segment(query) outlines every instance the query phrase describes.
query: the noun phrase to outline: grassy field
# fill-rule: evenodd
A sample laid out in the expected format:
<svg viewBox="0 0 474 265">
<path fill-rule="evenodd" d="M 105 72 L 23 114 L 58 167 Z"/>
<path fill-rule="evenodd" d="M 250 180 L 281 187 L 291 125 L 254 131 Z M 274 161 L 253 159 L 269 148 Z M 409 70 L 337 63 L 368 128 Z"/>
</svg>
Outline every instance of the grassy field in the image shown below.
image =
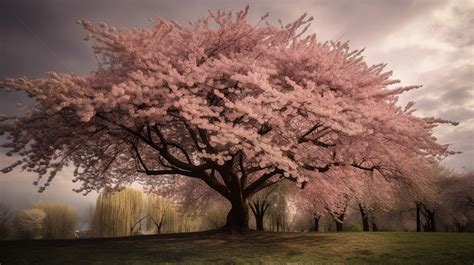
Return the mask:
<svg viewBox="0 0 474 265">
<path fill-rule="evenodd" d="M 242 235 L 229 235 L 216 232 L 202 232 L 200 233 L 176 234 L 152 236 L 142 236 L 123 238 L 42 241 L 0 241 L 0 265 L 19 264 L 145 264 L 168 263 L 210 263 L 227 264 L 240 263 L 305 264 L 309 263 L 326 264 L 474 264 L 474 233 L 402 233 L 388 232 L 366 233 L 288 233 L 253 232 Z"/>
</svg>

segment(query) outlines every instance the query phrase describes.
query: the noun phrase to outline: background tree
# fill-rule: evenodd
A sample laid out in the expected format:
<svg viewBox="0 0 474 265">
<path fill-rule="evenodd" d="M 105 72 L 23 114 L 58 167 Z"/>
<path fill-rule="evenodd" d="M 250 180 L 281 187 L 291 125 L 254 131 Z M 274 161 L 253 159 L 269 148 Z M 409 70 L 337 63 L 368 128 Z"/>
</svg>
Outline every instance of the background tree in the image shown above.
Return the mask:
<svg viewBox="0 0 474 265">
<path fill-rule="evenodd" d="M 275 189 L 272 197 L 271 204 L 268 210 L 268 223 L 270 231 L 281 232 L 287 231 L 290 225 L 290 218 L 292 215 L 290 211 L 288 196 L 288 192 L 289 192 L 288 188 L 284 185 L 278 185 Z"/>
<path fill-rule="evenodd" d="M 74 209 L 67 204 L 63 203 L 43 202 L 33 204 L 30 208 L 38 209 L 44 212 L 45 216 L 43 220 L 41 232 L 43 239 L 70 239 L 76 237 L 74 232 L 76 228 L 77 215 Z"/>
<path fill-rule="evenodd" d="M 10 208 L 5 205 L 0 203 L 0 239 L 3 239 L 9 236 L 10 234 L 11 228 L 10 219 L 11 215 L 11 211 Z"/>
<path fill-rule="evenodd" d="M 447 230 L 457 231 L 462 232 L 466 230 L 469 220 L 473 221 L 474 215 L 474 172 L 470 171 L 466 171 L 461 173 L 447 172 L 445 170 L 441 176 L 435 181 L 440 191 L 440 198 L 437 210 L 440 223 Z"/>
<path fill-rule="evenodd" d="M 438 185 L 442 188 L 441 198 L 442 206 L 441 213 L 444 218 L 444 223 L 453 225 L 459 233 L 466 230 L 469 220 L 474 221 L 474 172 L 470 171 L 459 174 L 456 176 L 445 178 L 440 180 Z M 471 227 L 471 231 L 473 231 L 474 227 Z"/>
<path fill-rule="evenodd" d="M 182 213 L 180 214 L 178 219 L 179 221 L 178 226 L 178 230 L 175 232 L 191 232 L 198 231 L 202 228 L 202 224 L 201 219 L 197 217 L 194 213 Z"/>
<path fill-rule="evenodd" d="M 437 218 L 436 214 L 441 202 L 441 188 L 438 184 L 439 179 L 453 173 L 449 170 L 434 163 L 433 167 L 424 170 L 424 174 L 426 175 L 428 180 L 426 184 L 428 188 L 421 190 L 414 186 L 405 187 L 405 189 L 410 194 L 406 194 L 403 198 L 413 198 L 414 204 L 416 208 L 416 229 L 419 233 L 422 229 L 427 232 L 437 232 Z"/>
<path fill-rule="evenodd" d="M 391 72 L 384 72 L 384 64 L 368 66 L 361 57 L 362 50 L 351 51 L 347 43 L 317 41 L 315 35 L 303 37 L 311 19 L 304 15 L 292 23 L 278 27 L 265 22 L 254 26 L 247 22 L 248 8 L 235 14 L 219 11 L 186 27 L 176 22 L 158 19 L 152 28 L 117 29 L 102 23 L 96 26 L 85 20 L 79 22 L 89 33 L 86 38 L 95 40 L 93 48 L 102 60 L 98 70 L 86 75 L 51 73 L 48 79 L 7 79 L 0 82 L 0 88 L 21 90 L 35 99 L 38 105 L 26 111 L 23 117 L 1 117 L 0 132 L 10 135 L 3 147 L 10 149 L 7 155 L 17 154 L 22 158 L 2 170 L 7 173 L 17 166 L 37 174 L 41 192 L 66 165 L 74 165 L 76 179 L 83 184 L 77 191 L 87 193 L 93 190 L 116 190 L 135 181 L 151 186 L 160 185 L 172 174 L 199 179 L 231 203 L 231 207 L 226 219 L 226 228 L 234 232 L 248 229 L 248 202 L 256 192 L 275 184 L 285 178 L 302 183 L 338 166 L 347 165 L 368 170 L 376 170 L 385 175 L 392 174 L 417 160 L 433 161 L 450 154 L 445 145 L 437 144 L 431 130 L 445 120 L 412 116 L 411 102 L 404 110 L 396 105 L 399 94 L 420 87 L 414 86 L 393 88 L 388 87 L 400 81 L 390 79 Z M 413 175 L 407 170 L 403 175 L 409 178 Z"/>
<path fill-rule="evenodd" d="M 18 211 L 15 220 L 15 224 L 21 238 L 36 239 L 40 238 L 45 239 L 69 239 L 75 237 L 76 219 L 76 215 L 75 210 L 68 205 L 62 203 L 44 202 L 36 203 L 31 205 L 26 209 Z"/>
<path fill-rule="evenodd" d="M 264 230 L 264 221 L 265 215 L 274 202 L 275 198 L 281 191 L 282 187 L 276 186 L 272 187 L 261 191 L 254 195 L 252 200 L 249 205 L 251 209 L 254 216 L 256 225 L 256 229 L 262 231 Z"/>
<path fill-rule="evenodd" d="M 206 209 L 206 211 L 204 211 L 202 216 L 203 220 L 203 224 L 206 229 L 219 229 L 223 227 L 225 225 L 226 221 L 226 214 L 228 213 L 228 209 L 229 207 L 227 203 L 221 200 L 218 200 L 213 202 L 210 208 Z"/>
<path fill-rule="evenodd" d="M 368 172 L 356 172 L 356 174 L 364 174 L 365 177 L 353 178 L 352 179 L 351 185 L 354 197 L 361 216 L 363 231 L 370 231 L 371 226 L 373 231 L 378 231 L 376 213 L 386 212 L 393 208 L 397 200 L 396 196 L 398 189 L 400 189 L 405 180 L 403 179 L 400 180 L 396 179 L 386 178 L 376 172 L 366 173 Z"/>
<path fill-rule="evenodd" d="M 42 238 L 43 230 L 43 221 L 46 217 L 46 213 L 42 210 L 37 208 L 31 208 L 27 209 L 21 210 L 17 212 L 15 220 L 15 225 L 18 232 L 20 238 L 25 239 L 35 239 Z"/>
<path fill-rule="evenodd" d="M 319 178 L 309 182 L 305 188 L 305 192 L 301 193 L 299 203 L 306 203 L 306 207 L 311 211 L 316 219 L 314 224 L 318 223 L 324 212 L 330 215 L 333 219 L 336 225 L 336 231 L 342 231 L 344 219 L 349 205 L 350 200 L 354 197 L 354 189 L 358 189 L 358 186 L 354 186 L 354 180 L 359 180 L 351 168 L 342 167 L 326 173 Z"/>
<path fill-rule="evenodd" d="M 180 218 L 178 211 L 177 206 L 171 201 L 159 195 L 155 194 L 146 194 L 145 218 L 148 232 L 151 230 L 153 233 L 160 234 L 163 232 L 174 232 L 178 231 L 180 219 L 185 219 L 181 216 Z"/>
<path fill-rule="evenodd" d="M 336 225 L 336 231 L 340 233 L 343 229 L 344 220 L 347 213 L 347 208 L 349 204 L 350 199 L 352 199 L 346 194 L 339 200 L 335 206 L 335 208 L 330 208 L 330 206 L 325 206 L 327 207 L 326 209 L 330 216 L 333 218 Z"/>
<path fill-rule="evenodd" d="M 95 236 L 106 237 L 127 236 L 139 230 L 141 223 L 146 217 L 144 214 L 145 204 L 144 196 L 143 192 L 132 188 L 128 188 L 116 193 L 106 192 L 101 193 L 97 199 L 94 215 L 91 225 L 91 228 Z"/>
<path fill-rule="evenodd" d="M 311 217 L 312 221 L 312 230 L 316 232 L 320 231 L 320 221 L 326 212 L 324 205 L 317 197 L 318 196 L 317 192 L 317 188 L 314 182 L 310 182 L 305 188 L 304 192 L 300 192 L 299 190 L 294 191 L 295 195 L 295 203 L 299 212 L 306 213 Z"/>
<path fill-rule="evenodd" d="M 371 207 L 370 214 L 370 221 L 373 222 L 372 217 L 376 217 L 376 226 L 382 230 L 389 231 L 457 231 L 455 218 L 462 223 L 467 224 L 474 218 L 472 210 L 469 209 L 469 199 L 472 193 L 473 177 L 469 172 L 456 172 L 436 164 L 429 168 L 424 168 L 423 173 L 425 177 L 423 180 L 417 183 L 412 183 L 408 181 L 400 182 L 388 182 L 392 187 L 385 185 L 381 185 L 374 183 L 380 193 L 376 197 L 375 206 Z M 388 194 L 392 194 L 387 198 L 390 200 L 379 200 Z M 384 187 L 388 188 L 390 192 L 384 191 Z M 459 209 L 456 205 L 460 205 Z M 387 201 L 390 203 L 383 203 Z"/>
</svg>

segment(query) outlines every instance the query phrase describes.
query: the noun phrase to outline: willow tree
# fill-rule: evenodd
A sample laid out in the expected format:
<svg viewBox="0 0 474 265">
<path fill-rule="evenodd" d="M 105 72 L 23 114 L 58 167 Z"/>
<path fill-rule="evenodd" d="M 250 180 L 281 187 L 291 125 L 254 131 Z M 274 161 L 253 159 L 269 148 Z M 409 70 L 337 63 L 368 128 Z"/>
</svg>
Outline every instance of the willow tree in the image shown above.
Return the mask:
<svg viewBox="0 0 474 265">
<path fill-rule="evenodd" d="M 20 235 L 20 236 L 33 239 L 39 238 L 46 239 L 68 239 L 76 237 L 74 231 L 76 227 L 77 217 L 75 210 L 65 203 L 43 202 L 31 204 L 27 209 L 18 211 L 15 220 L 15 225 Z"/>
<path fill-rule="evenodd" d="M 14 223 L 18 233 L 21 238 L 31 239 L 35 239 L 42 238 L 43 225 L 43 221 L 46 217 L 46 213 L 42 210 L 37 208 L 30 208 L 28 209 L 21 210 L 16 213 L 16 215 Z"/>
<path fill-rule="evenodd" d="M 253 25 L 247 21 L 248 8 L 235 14 L 219 11 L 186 26 L 158 18 L 152 28 L 118 29 L 102 23 L 96 26 L 85 20 L 78 21 L 89 33 L 86 38 L 94 40 L 93 50 L 102 60 L 97 70 L 85 75 L 50 73 L 47 79 L 7 79 L 0 82 L 0 87 L 24 91 L 39 103 L 22 117 L 2 117 L 0 131 L 9 134 L 9 140 L 1 146 L 12 149 L 7 153 L 21 155 L 20 160 L 2 170 L 9 173 L 16 165 L 37 173 L 41 192 L 59 171 L 67 165 L 74 165 L 76 180 L 83 184 L 77 191 L 87 193 L 93 190 L 113 190 L 136 180 L 146 185 L 163 185 L 163 181 L 174 174 L 200 179 L 231 203 L 225 227 L 233 231 L 248 229 L 248 202 L 255 193 L 286 178 L 302 183 L 334 167 L 345 165 L 388 173 L 398 168 L 386 154 L 402 154 L 407 158 L 421 156 L 428 160 L 440 158 L 448 154 L 447 146 L 437 144 L 431 130 L 444 120 L 432 118 L 422 118 L 412 115 L 411 104 L 404 109 L 396 105 L 398 95 L 419 86 L 390 87 L 399 81 L 390 79 L 391 73 L 384 71 L 384 64 L 368 66 L 361 55 L 362 50 L 351 50 L 346 42 L 319 42 L 314 35 L 303 36 L 312 18 L 304 15 L 288 25 L 275 26 L 266 21 Z"/>
<path fill-rule="evenodd" d="M 170 200 L 159 195 L 150 193 L 152 194 L 146 194 L 144 217 L 144 221 L 146 222 L 146 226 L 147 230 L 157 234 L 175 232 L 179 231 L 182 222 L 186 222 L 187 217 L 179 212 L 177 205 Z"/>
<path fill-rule="evenodd" d="M 42 210 L 46 215 L 43 220 L 42 231 L 42 239 L 69 239 L 75 237 L 75 232 L 77 220 L 77 216 L 76 212 L 72 207 L 65 203 L 43 202 L 32 204 L 31 208 Z"/>
<path fill-rule="evenodd" d="M 145 198 L 143 192 L 139 190 L 128 188 L 118 192 L 102 192 L 97 199 L 95 210 L 91 223 L 91 230 L 95 236 L 106 237 L 127 236 L 138 230 L 145 208 Z"/>
</svg>

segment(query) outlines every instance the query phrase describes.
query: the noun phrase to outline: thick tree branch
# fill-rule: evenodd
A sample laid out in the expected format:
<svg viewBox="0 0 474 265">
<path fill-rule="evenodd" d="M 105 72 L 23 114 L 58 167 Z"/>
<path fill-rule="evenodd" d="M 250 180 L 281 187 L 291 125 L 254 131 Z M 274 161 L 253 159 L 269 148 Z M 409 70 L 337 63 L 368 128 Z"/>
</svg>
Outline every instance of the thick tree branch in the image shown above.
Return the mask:
<svg viewBox="0 0 474 265">
<path fill-rule="evenodd" d="M 256 180 L 249 185 L 249 186 L 244 189 L 243 194 L 244 192 L 244 197 L 248 197 L 249 195 L 253 194 L 258 191 L 261 186 L 264 185 L 265 182 L 272 177 L 278 174 L 283 174 L 283 170 L 277 168 L 272 171 L 273 172 L 266 173 L 261 176 Z"/>
</svg>

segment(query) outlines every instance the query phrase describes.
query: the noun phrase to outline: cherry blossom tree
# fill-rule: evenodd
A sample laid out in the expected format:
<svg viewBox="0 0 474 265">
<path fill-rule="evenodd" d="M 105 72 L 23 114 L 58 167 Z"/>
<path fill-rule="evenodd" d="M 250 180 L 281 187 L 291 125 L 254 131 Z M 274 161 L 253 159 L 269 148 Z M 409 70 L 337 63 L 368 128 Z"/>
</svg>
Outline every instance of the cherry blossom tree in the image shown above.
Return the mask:
<svg viewBox="0 0 474 265">
<path fill-rule="evenodd" d="M 406 179 L 394 178 L 388 178 L 380 174 L 376 171 L 371 172 L 362 170 L 352 167 L 340 167 L 329 172 L 322 174 L 322 176 L 314 179 L 308 183 L 303 192 L 296 193 L 297 203 L 303 210 L 312 214 L 314 218 L 316 232 L 318 228 L 319 220 L 323 215 L 328 214 L 333 218 L 336 224 L 336 231 L 342 231 L 344 220 L 347 214 L 348 207 L 352 202 L 358 207 L 361 214 L 363 231 L 370 231 L 370 225 L 372 222 L 373 230 L 377 232 L 376 213 L 387 212 L 393 209 L 399 200 L 400 191 L 412 187 L 416 187 L 425 191 L 428 188 L 420 186 L 421 181 L 407 181 Z M 417 176 L 420 178 L 424 176 Z"/>
<path fill-rule="evenodd" d="M 474 171 L 467 171 L 451 176 L 447 176 L 438 180 L 438 185 L 441 190 L 440 199 L 441 205 L 440 214 L 445 225 L 453 225 L 457 231 L 461 232 L 465 231 L 469 219 L 474 217 Z"/>
<path fill-rule="evenodd" d="M 279 185 L 276 189 L 280 189 L 280 192 L 276 192 L 272 198 L 271 207 L 268 209 L 267 216 L 269 228 L 270 231 L 279 232 L 283 232 L 288 231 L 292 222 L 292 216 L 291 212 L 292 208 L 290 204 L 291 200 L 288 199 L 287 192 L 283 186 Z"/>
<path fill-rule="evenodd" d="M 317 187 L 311 181 L 310 184 L 305 186 L 305 191 L 301 192 L 295 187 L 296 191 L 293 191 L 295 204 L 297 208 L 297 211 L 312 218 L 313 225 L 313 230 L 318 233 L 320 224 L 321 217 L 325 216 L 326 210 L 318 197 L 320 195 Z"/>
<path fill-rule="evenodd" d="M 403 182 L 399 180 L 388 179 L 375 172 L 368 173 L 359 171 L 355 173 L 360 175 L 359 177 L 353 176 L 351 186 L 353 192 L 353 196 L 359 209 L 361 215 L 363 231 L 370 231 L 370 225 L 372 225 L 372 230 L 377 231 L 377 213 L 382 213 L 387 212 L 394 208 L 398 200 L 397 198 L 398 190 L 403 188 Z"/>
<path fill-rule="evenodd" d="M 435 232 L 441 227 L 449 227 L 454 226 L 456 231 L 463 231 L 469 219 L 474 212 L 474 205 L 473 201 L 474 195 L 474 177 L 473 173 L 468 171 L 462 172 L 456 172 L 440 165 L 436 165 L 425 173 L 430 177 L 433 188 L 433 193 L 428 196 L 416 196 L 414 199 L 416 207 L 417 221 L 417 231 L 425 230 L 423 231 Z M 413 194 L 412 197 L 407 196 L 406 198 L 413 198 Z"/>
<path fill-rule="evenodd" d="M 357 179 L 352 174 L 352 170 L 345 167 L 341 167 L 321 175 L 320 177 L 309 182 L 305 188 L 304 192 L 297 193 L 298 197 L 297 201 L 309 212 L 313 213 L 315 224 L 315 231 L 318 231 L 320 218 L 325 214 L 329 214 L 334 220 L 336 224 L 336 231 L 342 231 L 343 224 L 349 202 L 354 197 L 354 188 L 350 182 Z"/>
<path fill-rule="evenodd" d="M 301 184 L 335 167 L 346 165 L 394 176 L 417 156 L 430 162 L 451 154 L 447 146 L 438 144 L 432 134 L 433 128 L 447 120 L 414 116 L 411 102 L 405 109 L 396 105 L 398 95 L 420 86 L 391 87 L 400 81 L 390 79 L 391 72 L 384 71 L 385 64 L 369 66 L 363 61 L 362 50 L 351 50 L 346 42 L 319 42 L 314 35 L 304 36 L 312 18 L 305 15 L 286 25 L 275 26 L 268 22 L 265 15 L 256 26 L 247 21 L 248 7 L 234 14 L 218 10 L 188 26 L 158 18 L 152 28 L 120 29 L 101 23 L 97 26 L 85 20 L 78 21 L 88 32 L 86 39 L 95 41 L 93 48 L 100 61 L 99 69 L 86 75 L 50 73 L 48 78 L 33 80 L 26 78 L 0 80 L 0 88 L 23 91 L 39 103 L 32 108 L 24 108 L 25 115 L 20 117 L 1 117 L 0 134 L 7 133 L 7 142 L 1 146 L 9 149 L 7 155 L 20 155 L 19 161 L 4 168 L 2 172 L 9 172 L 16 167 L 38 174 L 37 184 L 42 192 L 65 166 L 75 166 L 75 180 L 83 184 L 77 191 L 87 193 L 94 190 L 118 190 L 136 180 L 146 186 L 165 186 L 177 175 L 199 179 L 231 203 L 225 227 L 233 232 L 248 229 L 248 203 L 254 194 L 287 178 Z"/>
</svg>

